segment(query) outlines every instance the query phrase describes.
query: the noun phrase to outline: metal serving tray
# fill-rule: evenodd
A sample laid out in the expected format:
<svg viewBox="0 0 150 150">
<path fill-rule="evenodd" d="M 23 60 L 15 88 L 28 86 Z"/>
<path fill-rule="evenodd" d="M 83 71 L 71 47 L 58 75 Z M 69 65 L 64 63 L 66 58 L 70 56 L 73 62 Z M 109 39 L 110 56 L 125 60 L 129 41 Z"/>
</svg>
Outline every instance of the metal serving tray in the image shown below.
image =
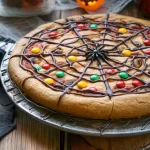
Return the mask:
<svg viewBox="0 0 150 150">
<path fill-rule="evenodd" d="M 114 120 L 98 120 L 79 118 L 70 115 L 57 112 L 54 111 L 41 106 L 34 103 L 25 97 L 23 94 L 10 79 L 7 70 L 8 66 L 8 62 L 10 57 L 11 50 L 9 51 L 8 51 L 3 59 L 1 66 L 1 80 L 5 90 L 11 99 L 15 104 L 17 106 L 22 110 L 29 114 L 29 115 L 42 122 L 58 129 L 73 133 L 85 135 L 97 136 L 110 137 L 115 137 L 128 136 L 144 134 L 150 133 L 150 117 L 146 117 L 134 119 Z"/>
</svg>

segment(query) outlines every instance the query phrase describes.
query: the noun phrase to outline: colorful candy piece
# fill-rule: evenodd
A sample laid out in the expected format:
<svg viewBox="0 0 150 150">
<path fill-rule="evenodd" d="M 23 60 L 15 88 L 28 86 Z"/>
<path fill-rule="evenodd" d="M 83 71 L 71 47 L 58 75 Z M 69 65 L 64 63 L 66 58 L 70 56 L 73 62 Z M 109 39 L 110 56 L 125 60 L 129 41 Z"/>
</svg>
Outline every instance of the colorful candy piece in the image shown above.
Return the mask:
<svg viewBox="0 0 150 150">
<path fill-rule="evenodd" d="M 129 56 L 132 54 L 132 51 L 128 50 L 123 50 L 122 53 L 122 55 Z"/>
<path fill-rule="evenodd" d="M 127 33 L 127 29 L 125 28 L 121 28 L 117 31 L 122 34 L 123 34 Z"/>
<path fill-rule="evenodd" d="M 78 88 L 82 89 L 87 87 L 88 86 L 87 82 L 83 81 L 79 81 L 81 82 L 78 82 L 77 87 L 78 85 Z"/>
<path fill-rule="evenodd" d="M 90 28 L 95 29 L 99 28 L 98 27 L 98 25 L 96 24 L 92 24 L 91 23 Z"/>
<path fill-rule="evenodd" d="M 150 40 L 146 39 L 148 40 L 144 40 L 143 42 L 145 46 L 150 46 Z"/>
<path fill-rule="evenodd" d="M 97 92 L 97 88 L 95 87 L 90 87 L 89 89 L 95 92 Z"/>
<path fill-rule="evenodd" d="M 129 75 L 128 74 L 127 72 L 120 72 L 119 74 L 120 78 L 125 79 L 127 79 Z"/>
<path fill-rule="evenodd" d="M 142 82 L 138 80 L 134 80 L 133 79 L 132 84 L 134 87 L 138 87 L 138 86 L 142 85 Z"/>
<path fill-rule="evenodd" d="M 36 54 L 40 53 L 41 49 L 39 47 L 36 47 L 32 48 L 31 52 L 35 54 Z"/>
<path fill-rule="evenodd" d="M 50 31 L 49 36 L 57 36 L 57 32 L 55 31 L 51 32 Z"/>
<path fill-rule="evenodd" d="M 90 80 L 95 81 L 99 80 L 99 76 L 95 74 L 94 74 L 90 76 Z"/>
<path fill-rule="evenodd" d="M 65 73 L 62 71 L 58 71 L 57 73 L 56 71 L 56 76 L 59 78 L 61 78 L 65 76 Z"/>
<path fill-rule="evenodd" d="M 77 24 L 77 28 L 84 29 L 82 28 L 86 28 L 86 25 L 84 24 Z"/>
<path fill-rule="evenodd" d="M 43 64 L 42 67 L 42 68 L 48 70 L 46 69 L 50 69 L 50 64 L 46 63 L 47 64 Z"/>
<path fill-rule="evenodd" d="M 77 57 L 75 56 L 69 56 L 68 59 L 69 61 L 73 61 L 72 62 L 77 60 Z"/>
<path fill-rule="evenodd" d="M 108 74 L 112 74 L 116 71 L 113 69 L 107 69 L 106 72 Z"/>
<path fill-rule="evenodd" d="M 36 71 L 40 71 L 42 69 L 41 66 L 37 65 L 33 66 L 35 67 Z"/>
<path fill-rule="evenodd" d="M 47 78 L 43 81 L 48 84 L 53 84 L 54 82 L 55 81 L 51 78 Z"/>
<path fill-rule="evenodd" d="M 117 87 L 120 88 L 124 88 L 125 86 L 125 82 L 123 81 L 118 81 L 116 84 Z"/>
<path fill-rule="evenodd" d="M 144 52 L 148 55 L 150 55 L 150 50 L 147 50 Z"/>
</svg>

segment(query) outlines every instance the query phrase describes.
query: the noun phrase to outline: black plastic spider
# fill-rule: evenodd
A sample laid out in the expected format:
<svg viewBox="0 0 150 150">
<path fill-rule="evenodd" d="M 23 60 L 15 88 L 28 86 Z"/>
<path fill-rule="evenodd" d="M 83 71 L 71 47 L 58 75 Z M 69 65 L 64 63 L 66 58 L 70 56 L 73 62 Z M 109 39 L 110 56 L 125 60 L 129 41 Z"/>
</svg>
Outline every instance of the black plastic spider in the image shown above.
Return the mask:
<svg viewBox="0 0 150 150">
<path fill-rule="evenodd" d="M 108 57 L 107 58 L 108 52 L 104 50 L 102 50 L 103 46 L 102 45 L 99 49 L 96 45 L 96 49 L 91 49 L 93 50 L 89 49 L 88 50 L 86 54 L 85 53 L 86 57 L 86 60 L 91 60 L 93 62 L 95 60 L 103 59 L 101 60 L 105 61 Z"/>
</svg>

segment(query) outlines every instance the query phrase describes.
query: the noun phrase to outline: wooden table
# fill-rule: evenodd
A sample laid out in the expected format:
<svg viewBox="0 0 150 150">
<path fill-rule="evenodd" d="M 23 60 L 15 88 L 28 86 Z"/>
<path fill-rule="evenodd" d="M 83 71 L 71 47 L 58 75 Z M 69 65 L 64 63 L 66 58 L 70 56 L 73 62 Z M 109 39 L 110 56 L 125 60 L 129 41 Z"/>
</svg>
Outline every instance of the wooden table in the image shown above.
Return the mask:
<svg viewBox="0 0 150 150">
<path fill-rule="evenodd" d="M 56 129 L 52 128 L 37 121 L 30 117 L 26 114 L 22 112 L 17 108 L 16 107 L 16 112 L 17 128 L 6 136 L 6 137 L 1 140 L 0 145 L 0 150 L 64 150 L 63 145 L 67 144 L 64 141 L 64 134 L 60 131 Z M 53 21 L 60 18 L 64 18 L 69 16 L 76 15 L 85 14 L 86 12 L 78 7 L 78 9 L 63 11 L 55 11 L 48 15 L 40 17 L 44 20 L 47 21 Z M 137 9 L 133 1 L 124 9 L 119 14 L 136 17 L 145 19 L 149 19 L 143 16 Z M 73 142 L 71 150 L 84 150 L 84 148 L 78 148 L 78 144 L 74 143 Z M 89 150 L 94 150 L 94 148 L 90 147 Z M 81 145 L 84 147 L 86 144 Z M 66 147 L 65 150 L 67 149 Z"/>
</svg>

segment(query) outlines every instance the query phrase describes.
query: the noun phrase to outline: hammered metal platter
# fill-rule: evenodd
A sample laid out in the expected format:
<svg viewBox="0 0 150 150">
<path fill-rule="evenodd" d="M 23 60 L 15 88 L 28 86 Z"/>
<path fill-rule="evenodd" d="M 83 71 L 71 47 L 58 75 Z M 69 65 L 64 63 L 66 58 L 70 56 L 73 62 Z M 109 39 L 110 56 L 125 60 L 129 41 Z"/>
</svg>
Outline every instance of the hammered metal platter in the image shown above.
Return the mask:
<svg viewBox="0 0 150 150">
<path fill-rule="evenodd" d="M 135 119 L 114 120 L 100 120 L 88 119 L 78 118 L 70 115 L 57 112 L 54 111 L 46 108 L 34 103 L 25 97 L 23 94 L 16 86 L 11 80 L 9 77 L 7 69 L 10 56 L 10 54 L 13 48 L 11 50 L 7 52 L 1 64 L 1 80 L 5 90 L 6 91 L 8 95 L 15 104 L 17 106 L 22 110 L 29 114 L 29 115 L 42 122 L 58 129 L 73 133 L 84 135 L 98 136 L 109 137 L 114 137 L 129 136 L 145 134 L 150 133 L 150 117 L 146 117 Z"/>
</svg>

